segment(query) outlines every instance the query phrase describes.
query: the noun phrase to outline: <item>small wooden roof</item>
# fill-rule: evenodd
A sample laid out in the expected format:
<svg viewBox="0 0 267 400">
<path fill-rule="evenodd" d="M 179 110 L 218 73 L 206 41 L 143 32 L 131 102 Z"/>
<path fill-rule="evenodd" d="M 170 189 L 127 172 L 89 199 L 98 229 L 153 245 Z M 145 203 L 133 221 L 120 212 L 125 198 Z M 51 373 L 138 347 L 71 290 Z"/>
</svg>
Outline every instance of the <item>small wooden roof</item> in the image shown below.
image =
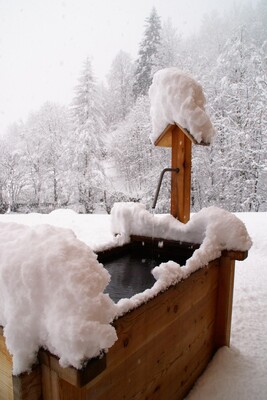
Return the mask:
<svg viewBox="0 0 267 400">
<path fill-rule="evenodd" d="M 172 147 L 172 132 L 174 127 L 177 126 L 190 140 L 193 144 L 207 146 L 210 144 L 202 142 L 198 143 L 196 140 L 190 133 L 186 128 L 184 128 L 177 123 L 174 124 L 168 124 L 167 126 L 162 133 L 157 139 L 154 144 L 156 145 L 154 146 L 165 147 Z"/>
</svg>

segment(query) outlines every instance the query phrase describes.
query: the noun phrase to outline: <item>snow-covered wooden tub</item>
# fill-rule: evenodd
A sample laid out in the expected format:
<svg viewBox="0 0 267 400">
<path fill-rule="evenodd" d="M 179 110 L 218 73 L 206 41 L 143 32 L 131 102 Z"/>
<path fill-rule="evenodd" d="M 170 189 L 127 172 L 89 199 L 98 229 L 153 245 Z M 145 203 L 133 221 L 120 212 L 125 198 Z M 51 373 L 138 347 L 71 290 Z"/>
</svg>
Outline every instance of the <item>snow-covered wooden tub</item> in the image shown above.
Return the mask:
<svg viewBox="0 0 267 400">
<path fill-rule="evenodd" d="M 123 315 L 113 322 L 119 338 L 104 356 L 89 361 L 81 371 L 71 367 L 62 369 L 57 358 L 45 350 L 40 350 L 38 356 L 39 364 L 35 366 L 30 374 L 25 373 L 18 376 L 12 376 L 12 360 L 6 348 L 2 329 L 0 337 L 0 400 L 18 399 L 71 400 L 82 400 L 91 399 L 98 400 L 117 399 L 162 399 L 175 400 L 182 399 L 192 387 L 219 347 L 229 345 L 231 320 L 235 260 L 244 260 L 247 255 L 247 251 L 223 251 L 221 257 L 211 262 L 205 267 L 198 270 L 185 279 L 170 287 L 145 303 Z M 104 262 L 109 257 L 116 257 L 122 252 L 129 249 L 129 244 L 114 250 L 100 254 L 100 260 Z M 180 254 L 185 253 L 185 257 L 189 257 L 197 246 L 188 245 L 177 242 Z M 131 237 L 135 251 L 143 247 L 146 239 L 142 237 Z M 153 239 L 162 248 L 168 248 L 168 241 L 161 239 Z M 172 240 L 171 247 L 176 244 Z"/>
</svg>

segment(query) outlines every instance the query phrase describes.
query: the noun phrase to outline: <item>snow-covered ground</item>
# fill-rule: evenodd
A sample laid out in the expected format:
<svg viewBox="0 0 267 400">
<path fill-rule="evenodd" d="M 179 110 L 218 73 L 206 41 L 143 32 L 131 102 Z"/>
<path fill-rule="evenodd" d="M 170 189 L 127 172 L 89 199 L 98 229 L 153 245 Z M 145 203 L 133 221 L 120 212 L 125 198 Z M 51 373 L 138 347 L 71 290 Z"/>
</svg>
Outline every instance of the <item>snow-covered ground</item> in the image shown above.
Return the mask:
<svg viewBox="0 0 267 400">
<path fill-rule="evenodd" d="M 267 391 L 266 373 L 267 369 L 267 292 L 266 284 L 267 280 L 267 213 L 242 213 L 237 215 L 245 224 L 254 244 L 249 252 L 249 257 L 244 262 L 236 262 L 236 272 L 231 342 L 231 348 L 223 348 L 217 352 L 213 360 L 188 397 L 189 400 L 228 399 L 266 399 Z M 94 249 L 96 249 L 113 240 L 111 229 L 111 218 L 107 215 L 80 215 L 70 211 L 58 210 L 47 215 L 35 214 L 22 215 L 18 214 L 0 215 L 0 222 L 15 222 L 32 226 L 38 224 L 47 223 L 56 226 L 72 229 L 78 238 Z"/>
</svg>

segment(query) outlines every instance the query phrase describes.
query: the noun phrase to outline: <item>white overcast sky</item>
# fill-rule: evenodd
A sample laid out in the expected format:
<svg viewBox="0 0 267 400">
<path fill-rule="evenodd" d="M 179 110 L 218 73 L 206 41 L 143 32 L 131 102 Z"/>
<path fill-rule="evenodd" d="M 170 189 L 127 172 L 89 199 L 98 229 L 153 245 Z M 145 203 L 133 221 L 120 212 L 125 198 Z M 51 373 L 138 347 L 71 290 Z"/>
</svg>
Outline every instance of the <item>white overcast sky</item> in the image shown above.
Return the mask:
<svg viewBox="0 0 267 400">
<path fill-rule="evenodd" d="M 74 87 L 81 71 L 83 62 L 87 56 L 91 57 L 95 74 L 100 80 L 105 77 L 116 54 L 121 49 L 130 53 L 134 59 L 137 55 L 138 47 L 144 31 L 144 21 L 149 15 L 154 5 L 163 21 L 170 18 L 178 31 L 188 33 L 198 29 L 205 13 L 215 10 L 221 13 L 235 3 L 246 3 L 246 0 L 115 0 L 0 0 L 0 135 L 8 125 L 20 119 L 25 120 L 30 112 L 38 110 L 46 100 L 67 104 L 71 101 Z M 252 4 L 257 0 L 251 0 Z"/>
</svg>

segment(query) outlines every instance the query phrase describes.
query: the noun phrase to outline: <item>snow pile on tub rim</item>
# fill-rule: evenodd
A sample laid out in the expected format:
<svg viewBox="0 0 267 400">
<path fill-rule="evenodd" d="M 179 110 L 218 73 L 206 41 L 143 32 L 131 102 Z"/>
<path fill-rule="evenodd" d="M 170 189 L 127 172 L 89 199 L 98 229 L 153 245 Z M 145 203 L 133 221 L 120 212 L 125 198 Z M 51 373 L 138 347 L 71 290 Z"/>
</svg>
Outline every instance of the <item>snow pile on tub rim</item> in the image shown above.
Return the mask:
<svg viewBox="0 0 267 400">
<path fill-rule="evenodd" d="M 113 345 L 117 338 L 116 331 L 111 324 L 117 312 L 116 304 L 103 292 L 110 279 L 110 275 L 97 260 L 96 254 L 85 244 L 77 239 L 71 230 L 45 225 L 39 225 L 31 227 L 20 224 L 0 222 L 0 325 L 4 327 L 4 334 L 8 350 L 13 357 L 13 374 L 16 375 L 29 370 L 36 360 L 36 356 L 40 347 L 47 349 L 52 353 L 58 356 L 62 367 L 71 365 L 80 369 L 86 359 L 97 356 Z"/>
<path fill-rule="evenodd" d="M 209 144 L 213 139 L 215 132 L 210 119 L 205 110 L 206 99 L 201 85 L 197 82 L 188 74 L 173 67 L 157 71 L 154 75 L 152 84 L 149 90 L 149 94 L 151 105 L 150 111 L 153 131 L 150 137 L 153 144 L 155 143 L 166 127 L 170 124 L 174 125 L 176 123 L 188 130 L 198 143 L 202 142 Z"/>
<path fill-rule="evenodd" d="M 191 258 L 189 258 L 183 268 L 178 264 L 170 260 L 169 262 L 161 264 L 153 269 L 152 272 L 156 280 L 153 287 L 128 299 L 122 299 L 117 303 L 118 309 L 118 315 L 122 315 L 127 312 L 154 297 L 160 292 L 165 290 L 171 285 L 178 283 L 180 280 L 185 279 L 197 270 L 220 256 L 223 250 L 233 250 L 246 251 L 250 249 L 252 243 L 245 226 L 236 216 L 225 210 L 215 207 L 204 208 L 199 212 L 193 215 L 191 219 L 188 223 L 184 224 L 177 220 L 172 215 L 153 215 L 146 210 L 144 205 L 137 203 L 116 203 L 111 211 L 112 221 L 112 228 L 113 234 L 117 235 L 118 240 L 122 244 L 130 241 L 130 235 L 138 235 L 151 237 L 153 232 L 154 237 L 192 243 L 200 244 L 199 249 L 195 250 Z"/>
</svg>

